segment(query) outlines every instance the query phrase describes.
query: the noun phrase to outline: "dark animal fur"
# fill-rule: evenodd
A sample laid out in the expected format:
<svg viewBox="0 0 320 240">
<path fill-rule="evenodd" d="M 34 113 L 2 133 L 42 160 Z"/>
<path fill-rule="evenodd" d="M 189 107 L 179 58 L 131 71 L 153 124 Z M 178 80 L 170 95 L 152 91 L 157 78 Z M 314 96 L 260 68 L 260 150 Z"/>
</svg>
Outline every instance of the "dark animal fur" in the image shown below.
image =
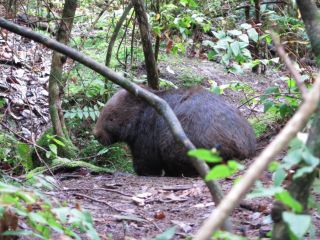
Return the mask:
<svg viewBox="0 0 320 240">
<path fill-rule="evenodd" d="M 186 157 L 186 149 L 182 146 L 176 143 L 165 121 L 155 110 L 140 99 L 136 97 L 124 90 L 120 90 L 110 99 L 103 109 L 97 122 L 94 133 L 97 138 L 102 144 L 107 145 L 117 142 L 126 142 L 129 146 L 132 152 L 134 169 L 138 175 L 161 175 L 163 169 L 166 176 L 195 176 L 197 174 L 188 157 Z M 253 155 L 256 148 L 256 140 L 252 129 L 248 122 L 240 115 L 239 111 L 226 103 L 219 97 L 200 87 L 192 87 L 194 88 L 163 91 L 156 91 L 154 93 L 168 102 L 180 121 L 187 135 L 196 147 L 210 149 L 218 146 L 221 155 L 225 160 L 234 158 L 243 159 Z"/>
</svg>

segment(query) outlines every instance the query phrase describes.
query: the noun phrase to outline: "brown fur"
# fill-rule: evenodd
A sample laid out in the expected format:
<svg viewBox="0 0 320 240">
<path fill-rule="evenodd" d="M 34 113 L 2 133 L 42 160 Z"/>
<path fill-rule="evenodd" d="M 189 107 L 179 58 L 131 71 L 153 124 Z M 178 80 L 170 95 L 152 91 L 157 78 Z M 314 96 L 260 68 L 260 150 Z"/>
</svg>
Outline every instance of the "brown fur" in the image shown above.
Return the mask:
<svg viewBox="0 0 320 240">
<path fill-rule="evenodd" d="M 109 145 L 118 142 L 126 142 L 129 146 L 132 152 L 134 169 L 138 175 L 161 175 L 163 169 L 166 176 L 195 176 L 197 174 L 189 159 L 186 155 L 186 149 L 182 146 L 176 143 L 165 121 L 153 108 L 149 106 L 143 101 L 124 90 L 120 90 L 111 98 L 102 110 L 94 131 L 96 137 L 103 145 Z M 167 101 L 177 116 L 181 123 L 183 128 L 187 135 L 197 148 L 218 148 L 222 157 L 227 160 L 233 158 L 243 159 L 253 155 L 256 148 L 256 139 L 252 129 L 248 122 L 240 115 L 239 111 L 226 103 L 219 97 L 200 87 L 195 87 L 187 89 L 160 91 L 153 92 L 157 95 Z"/>
</svg>

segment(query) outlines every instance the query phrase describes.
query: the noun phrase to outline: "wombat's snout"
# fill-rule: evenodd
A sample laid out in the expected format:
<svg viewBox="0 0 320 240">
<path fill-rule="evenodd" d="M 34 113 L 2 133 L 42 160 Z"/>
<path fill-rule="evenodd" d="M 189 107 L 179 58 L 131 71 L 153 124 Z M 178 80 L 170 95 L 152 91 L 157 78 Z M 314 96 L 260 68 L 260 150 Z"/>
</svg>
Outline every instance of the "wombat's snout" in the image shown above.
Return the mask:
<svg viewBox="0 0 320 240">
<path fill-rule="evenodd" d="M 99 130 L 96 126 L 93 131 L 93 134 L 96 140 L 102 144 L 105 145 L 110 145 L 111 143 L 108 135 L 102 130 Z"/>
<path fill-rule="evenodd" d="M 93 129 L 93 134 L 96 140 L 97 138 L 98 142 L 100 137 L 101 139 L 101 133 L 98 133 L 101 131 L 98 131 L 96 127 Z"/>
</svg>

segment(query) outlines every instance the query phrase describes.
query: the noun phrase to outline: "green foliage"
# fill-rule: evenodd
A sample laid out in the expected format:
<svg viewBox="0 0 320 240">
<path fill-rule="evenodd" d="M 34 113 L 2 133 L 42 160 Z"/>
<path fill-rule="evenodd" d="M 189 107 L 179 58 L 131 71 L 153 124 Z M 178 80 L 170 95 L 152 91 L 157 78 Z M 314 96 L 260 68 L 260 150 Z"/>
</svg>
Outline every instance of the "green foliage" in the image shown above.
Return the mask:
<svg viewBox="0 0 320 240">
<path fill-rule="evenodd" d="M 2 236 L 28 236 L 33 238 L 46 239 L 50 239 L 54 232 L 62 235 L 72 237 L 76 239 L 82 239 L 77 232 L 84 233 L 89 238 L 95 240 L 100 239 L 93 225 L 93 221 L 89 212 L 78 208 L 72 208 L 61 205 L 58 201 L 50 199 L 39 191 L 39 188 L 47 188 L 52 189 L 54 180 L 50 177 L 34 176 L 33 179 L 29 179 L 29 183 L 37 183 L 37 186 L 22 186 L 17 183 L 11 184 L 0 182 L 0 218 L 2 218 L 4 212 L 9 211 L 18 217 L 19 221 L 24 221 L 30 230 L 23 230 L 15 229 L 2 233 Z"/>
<path fill-rule="evenodd" d="M 204 149 L 193 149 L 195 150 L 191 150 L 188 152 L 188 156 L 200 159 L 205 161 L 209 163 L 220 163 L 222 162 L 222 158 L 219 156 L 218 152 L 214 149 L 210 150 Z"/>
<path fill-rule="evenodd" d="M 282 215 L 284 221 L 287 225 L 289 228 L 291 234 L 290 235 L 290 239 L 294 239 L 292 240 L 299 239 L 303 239 L 304 236 L 307 232 L 311 224 L 311 220 L 312 220 L 310 215 L 294 214 L 296 213 L 287 212 L 283 212 Z"/>
<path fill-rule="evenodd" d="M 205 161 L 211 164 L 214 163 L 213 167 L 209 172 L 206 177 L 205 180 L 210 181 L 208 180 L 221 179 L 226 178 L 233 175 L 234 174 L 239 170 L 243 169 L 243 166 L 237 162 L 233 160 L 230 160 L 225 163 L 221 163 L 222 159 L 219 155 L 218 151 L 214 149 L 210 150 L 202 149 L 194 149 L 196 150 L 191 150 L 188 152 L 188 156 L 197 158 L 201 160 Z"/>
<path fill-rule="evenodd" d="M 242 170 L 244 167 L 236 161 L 234 160 L 229 160 L 225 163 L 227 164 L 220 164 L 215 166 L 210 170 L 205 179 L 206 181 L 218 179 L 224 179 L 233 175 L 240 170 Z"/>
<path fill-rule="evenodd" d="M 176 232 L 176 227 L 174 227 L 176 226 L 172 227 L 168 229 L 164 232 L 160 234 L 154 238 L 152 239 L 155 240 L 168 240 L 173 239 L 174 236 Z"/>
<path fill-rule="evenodd" d="M 30 149 L 29 145 L 26 144 L 19 141 L 9 134 L 4 133 L 0 133 L 0 167 L 1 165 L 5 168 L 14 170 L 14 173 L 22 173 L 23 171 L 27 171 L 33 168 L 31 156 Z"/>
<path fill-rule="evenodd" d="M 246 240 L 249 239 L 241 236 L 235 235 L 231 233 L 222 231 L 217 231 L 212 235 L 213 239 L 230 240 Z"/>
<path fill-rule="evenodd" d="M 70 159 L 74 159 L 77 155 L 78 149 L 74 146 L 70 140 L 60 138 L 54 135 L 53 130 L 52 128 L 48 128 L 42 135 L 37 142 L 36 149 L 32 149 L 31 153 L 33 162 L 33 167 L 36 167 L 44 165 L 43 162 L 44 161 L 49 165 L 51 164 L 52 160 L 58 157 L 62 157 Z"/>
<path fill-rule="evenodd" d="M 273 86 L 266 89 L 264 93 L 260 98 L 261 103 L 264 105 L 264 112 L 273 111 L 275 111 L 281 118 L 285 118 L 292 115 L 295 112 L 298 107 L 300 103 L 300 94 L 294 80 L 290 78 L 285 78 L 284 80 L 286 81 L 287 85 L 287 93 L 283 92 L 279 87 Z"/>
<path fill-rule="evenodd" d="M 112 146 L 106 147 L 103 146 L 95 140 L 91 140 L 91 141 L 87 143 L 85 147 L 80 154 L 80 159 L 82 156 L 85 160 L 89 156 L 91 156 L 89 160 L 94 165 L 110 169 L 114 171 L 119 171 L 123 172 L 134 173 L 132 165 L 131 155 L 130 154 L 127 146 L 121 143 L 113 144 Z"/>
<path fill-rule="evenodd" d="M 80 119 L 87 119 L 90 117 L 94 122 L 99 116 L 100 112 L 97 104 L 92 107 L 87 107 L 86 105 L 83 109 L 79 108 L 73 108 L 70 110 L 66 110 L 64 116 L 67 119 L 79 118 Z"/>
<path fill-rule="evenodd" d="M 208 53 L 209 59 L 213 59 L 217 57 L 221 58 L 221 62 L 227 66 L 230 64 L 230 60 L 240 64 L 247 62 L 252 59 L 251 53 L 248 49 L 249 44 L 249 40 L 253 40 L 254 42 L 258 42 L 258 34 L 252 26 L 248 24 L 243 24 L 240 26 L 240 30 L 235 29 L 226 31 L 222 30 L 218 32 L 213 31 L 214 36 L 219 40 L 217 42 L 207 41 L 202 42 L 204 46 L 208 46 L 212 48 L 212 51 Z"/>
</svg>

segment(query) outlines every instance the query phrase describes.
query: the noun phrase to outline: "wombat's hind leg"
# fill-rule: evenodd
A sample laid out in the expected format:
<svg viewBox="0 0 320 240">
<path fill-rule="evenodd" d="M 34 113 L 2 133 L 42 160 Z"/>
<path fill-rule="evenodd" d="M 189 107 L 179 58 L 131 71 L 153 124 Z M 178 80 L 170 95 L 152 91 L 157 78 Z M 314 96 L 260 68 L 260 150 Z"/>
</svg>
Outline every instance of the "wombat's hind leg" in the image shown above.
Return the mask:
<svg viewBox="0 0 320 240">
<path fill-rule="evenodd" d="M 134 159 L 133 162 L 133 168 L 137 175 L 144 176 L 161 176 L 163 172 L 162 166 L 160 166 L 156 164 L 152 164 L 152 162 L 144 160 L 138 160 Z"/>
</svg>

